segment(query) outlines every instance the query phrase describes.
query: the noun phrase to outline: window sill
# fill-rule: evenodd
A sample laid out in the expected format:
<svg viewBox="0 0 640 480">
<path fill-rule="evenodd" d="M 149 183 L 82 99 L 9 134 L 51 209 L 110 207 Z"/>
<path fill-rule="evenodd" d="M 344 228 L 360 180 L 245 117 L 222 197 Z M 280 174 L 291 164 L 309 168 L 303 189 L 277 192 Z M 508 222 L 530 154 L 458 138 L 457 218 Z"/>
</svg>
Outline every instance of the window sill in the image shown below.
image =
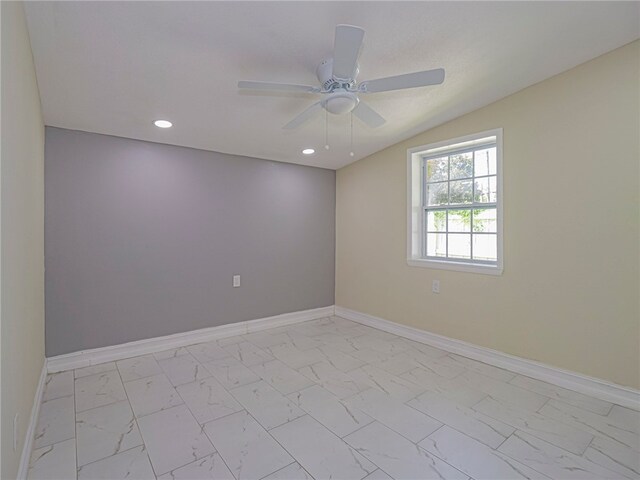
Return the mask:
<svg viewBox="0 0 640 480">
<path fill-rule="evenodd" d="M 416 267 L 428 268 L 474 273 L 499 276 L 504 272 L 502 266 L 472 264 L 460 262 L 451 262 L 432 260 L 414 258 L 410 258 L 406 260 L 409 266 Z"/>
</svg>

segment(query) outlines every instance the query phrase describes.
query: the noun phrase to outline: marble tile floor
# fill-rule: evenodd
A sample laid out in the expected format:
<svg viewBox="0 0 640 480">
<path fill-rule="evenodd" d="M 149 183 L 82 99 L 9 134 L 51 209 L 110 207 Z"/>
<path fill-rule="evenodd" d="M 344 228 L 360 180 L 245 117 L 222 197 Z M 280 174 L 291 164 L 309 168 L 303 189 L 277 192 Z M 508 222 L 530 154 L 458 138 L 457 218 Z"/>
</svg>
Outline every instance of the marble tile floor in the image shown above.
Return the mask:
<svg viewBox="0 0 640 480">
<path fill-rule="evenodd" d="M 320 479 L 354 480 L 367 479 L 640 479 L 640 412 L 452 354 L 337 317 L 331 317 L 99 365 L 48 375 L 30 463 L 29 479 L 65 480 L 82 479 L 183 479 L 281 480 Z"/>
</svg>

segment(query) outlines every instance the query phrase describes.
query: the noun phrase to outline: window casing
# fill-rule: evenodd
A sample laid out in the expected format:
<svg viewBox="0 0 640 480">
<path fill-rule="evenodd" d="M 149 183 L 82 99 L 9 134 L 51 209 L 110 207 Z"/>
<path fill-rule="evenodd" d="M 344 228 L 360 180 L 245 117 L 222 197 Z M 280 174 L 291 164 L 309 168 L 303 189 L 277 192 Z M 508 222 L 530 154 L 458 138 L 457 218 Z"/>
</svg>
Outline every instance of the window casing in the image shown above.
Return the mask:
<svg viewBox="0 0 640 480">
<path fill-rule="evenodd" d="M 502 245 L 502 129 L 497 129 L 430 145 L 413 148 L 408 151 L 408 265 L 492 274 L 501 274 L 503 266 Z"/>
</svg>

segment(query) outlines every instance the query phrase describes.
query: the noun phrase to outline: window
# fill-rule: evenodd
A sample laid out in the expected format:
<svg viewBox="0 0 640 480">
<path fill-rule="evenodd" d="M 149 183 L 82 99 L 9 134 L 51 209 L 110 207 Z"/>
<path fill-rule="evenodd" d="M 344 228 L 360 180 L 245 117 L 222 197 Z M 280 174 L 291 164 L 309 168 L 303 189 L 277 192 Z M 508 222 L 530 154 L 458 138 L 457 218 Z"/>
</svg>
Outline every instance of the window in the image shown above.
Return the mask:
<svg viewBox="0 0 640 480">
<path fill-rule="evenodd" d="M 502 273 L 502 193 L 501 184 L 502 130 L 498 129 L 408 150 L 408 265 L 482 273 L 497 274 Z"/>
</svg>

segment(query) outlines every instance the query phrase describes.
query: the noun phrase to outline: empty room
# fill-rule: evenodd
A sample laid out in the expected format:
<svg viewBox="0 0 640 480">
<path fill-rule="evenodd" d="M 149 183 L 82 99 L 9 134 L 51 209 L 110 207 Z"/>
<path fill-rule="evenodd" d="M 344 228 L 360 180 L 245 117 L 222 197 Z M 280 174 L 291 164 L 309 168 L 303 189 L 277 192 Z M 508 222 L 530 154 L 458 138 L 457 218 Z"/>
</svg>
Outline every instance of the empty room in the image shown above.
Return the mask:
<svg viewBox="0 0 640 480">
<path fill-rule="evenodd" d="M 352 1 L 266 1 L 0 1 L 1 38 L 0 261 L 0 475 L 3 480 L 394 480 L 640 479 L 640 1 Z"/>
</svg>

